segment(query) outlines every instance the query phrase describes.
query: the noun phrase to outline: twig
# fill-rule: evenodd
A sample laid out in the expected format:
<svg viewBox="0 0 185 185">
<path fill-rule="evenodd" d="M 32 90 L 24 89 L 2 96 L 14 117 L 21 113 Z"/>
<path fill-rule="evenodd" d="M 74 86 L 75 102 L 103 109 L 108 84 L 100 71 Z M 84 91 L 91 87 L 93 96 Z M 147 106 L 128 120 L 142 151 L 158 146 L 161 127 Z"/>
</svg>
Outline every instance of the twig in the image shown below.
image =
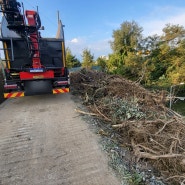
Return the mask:
<svg viewBox="0 0 185 185">
<path fill-rule="evenodd" d="M 178 114 L 178 113 L 168 108 L 167 107 L 167 111 L 173 115 L 179 117 L 177 118 L 182 118 L 182 115 Z"/>
<path fill-rule="evenodd" d="M 171 120 L 165 123 L 163 121 L 164 124 L 162 128 L 157 132 L 154 134 L 157 135 L 161 132 L 163 131 L 167 124 L 169 124 L 173 122 L 175 120 Z"/>
<path fill-rule="evenodd" d="M 89 87 L 93 87 L 93 88 L 97 86 L 89 84 L 81 83 L 81 85 L 88 86 Z"/>
<path fill-rule="evenodd" d="M 111 122 L 112 120 L 108 118 L 102 113 L 99 111 L 95 103 L 94 102 L 94 106 L 97 112 L 103 117 L 104 117 L 105 120 Z"/>
<path fill-rule="evenodd" d="M 152 153 L 157 154 L 159 153 L 151 149 L 140 144 L 137 145 L 133 147 L 136 148 L 134 147 L 138 148 L 141 148 Z"/>
<path fill-rule="evenodd" d="M 122 122 L 124 123 L 113 125 L 112 124 L 112 128 L 120 128 L 125 127 L 126 123 L 127 122 Z"/>
<path fill-rule="evenodd" d="M 156 141 L 152 138 L 150 138 L 150 141 L 153 142 L 158 145 L 164 149 L 165 149 L 167 148 L 163 146 L 163 145 Z"/>
<path fill-rule="evenodd" d="M 181 178 L 185 179 L 185 174 L 181 176 L 177 175 L 166 178 L 167 181 L 175 178 Z"/>
<path fill-rule="evenodd" d="M 94 116 L 98 116 L 98 115 L 94 113 L 90 113 L 86 112 L 76 109 L 75 110 L 75 111 L 82 114 Z"/>
<path fill-rule="evenodd" d="M 105 89 L 105 87 L 101 87 L 97 89 L 96 90 L 94 93 L 93 98 L 94 98 L 98 91 L 103 90 L 101 89 Z"/>
<path fill-rule="evenodd" d="M 162 158 L 172 158 L 181 157 L 185 156 L 185 155 L 179 154 L 171 154 L 157 155 L 153 155 L 149 153 L 145 152 L 140 152 L 139 154 L 140 158 L 146 158 L 156 160 Z"/>
</svg>

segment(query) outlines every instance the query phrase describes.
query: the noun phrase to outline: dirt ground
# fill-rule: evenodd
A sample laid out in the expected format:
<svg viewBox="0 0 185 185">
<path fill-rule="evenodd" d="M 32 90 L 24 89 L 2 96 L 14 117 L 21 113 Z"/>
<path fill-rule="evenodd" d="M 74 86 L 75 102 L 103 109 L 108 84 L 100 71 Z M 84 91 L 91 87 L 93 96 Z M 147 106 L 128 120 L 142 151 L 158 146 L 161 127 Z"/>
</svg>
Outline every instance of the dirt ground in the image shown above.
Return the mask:
<svg viewBox="0 0 185 185">
<path fill-rule="evenodd" d="M 102 152 L 98 143 L 98 136 L 91 131 L 88 126 L 74 110 L 79 105 L 74 102 L 71 94 L 62 94 L 60 95 L 47 95 L 9 99 L 0 105 L 0 185 L 31 185 L 29 184 L 49 185 L 117 185 L 121 184 L 119 180 L 111 170 L 108 165 L 108 160 L 104 152 Z"/>
</svg>

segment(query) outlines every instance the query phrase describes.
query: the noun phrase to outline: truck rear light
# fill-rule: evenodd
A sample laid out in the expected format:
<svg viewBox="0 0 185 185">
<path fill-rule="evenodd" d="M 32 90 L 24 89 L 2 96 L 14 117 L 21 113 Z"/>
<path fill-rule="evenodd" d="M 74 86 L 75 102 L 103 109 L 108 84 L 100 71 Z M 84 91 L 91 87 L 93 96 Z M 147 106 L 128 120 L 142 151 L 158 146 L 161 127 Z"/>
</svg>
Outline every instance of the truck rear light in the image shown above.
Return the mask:
<svg viewBox="0 0 185 185">
<path fill-rule="evenodd" d="M 4 84 L 4 89 L 8 90 L 9 89 L 17 89 L 18 88 L 17 84 L 12 84 L 10 85 L 6 84 L 5 86 Z"/>
<path fill-rule="evenodd" d="M 65 74 L 65 69 L 66 68 L 62 67 L 61 72 L 62 72 L 62 76 L 66 75 Z"/>
</svg>

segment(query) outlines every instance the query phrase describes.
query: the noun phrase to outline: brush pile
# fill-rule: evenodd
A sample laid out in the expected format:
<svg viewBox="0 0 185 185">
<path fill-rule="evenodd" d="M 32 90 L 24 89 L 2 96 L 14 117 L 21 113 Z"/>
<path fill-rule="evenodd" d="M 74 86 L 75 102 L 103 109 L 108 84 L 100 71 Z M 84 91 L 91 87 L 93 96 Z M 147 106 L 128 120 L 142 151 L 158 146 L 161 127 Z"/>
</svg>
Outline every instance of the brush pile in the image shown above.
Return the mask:
<svg viewBox="0 0 185 185">
<path fill-rule="evenodd" d="M 71 74 L 71 80 L 72 92 L 81 95 L 85 104 L 89 107 L 89 111 L 100 118 L 108 122 L 112 125 L 112 132 L 120 132 L 123 138 L 127 137 L 137 161 L 144 159 L 154 166 L 157 170 L 161 172 L 161 175 L 168 184 L 181 184 L 185 183 L 185 123 L 180 115 L 176 114 L 165 106 L 166 96 L 166 92 L 150 92 L 136 83 L 125 79 L 116 75 L 108 75 L 104 73 L 87 70 L 83 69 L 83 70 Z"/>
</svg>

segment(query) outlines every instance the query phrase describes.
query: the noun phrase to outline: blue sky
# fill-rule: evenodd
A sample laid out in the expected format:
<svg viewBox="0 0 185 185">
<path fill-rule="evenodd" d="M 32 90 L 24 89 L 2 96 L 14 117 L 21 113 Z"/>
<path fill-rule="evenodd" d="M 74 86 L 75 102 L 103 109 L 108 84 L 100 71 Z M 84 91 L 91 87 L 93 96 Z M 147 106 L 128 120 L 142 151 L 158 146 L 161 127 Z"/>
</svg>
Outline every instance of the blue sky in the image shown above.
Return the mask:
<svg viewBox="0 0 185 185">
<path fill-rule="evenodd" d="M 60 17 L 64 25 L 66 47 L 70 48 L 72 52 L 77 58 L 81 59 L 81 54 L 84 49 L 89 49 L 96 59 L 98 56 L 105 55 L 112 53 L 109 42 L 112 38 L 113 30 L 119 29 L 121 24 L 126 21 L 136 21 L 143 29 L 143 35 L 145 36 L 157 34 L 162 35 L 162 28 L 164 28 L 167 23 L 178 24 L 185 27 L 185 0 L 111 0 L 47 0 L 22 0 L 26 9 L 34 9 L 38 6 L 42 24 L 46 28 L 41 33 L 43 37 L 55 37 L 57 28 L 57 11 L 60 11 Z"/>
</svg>

